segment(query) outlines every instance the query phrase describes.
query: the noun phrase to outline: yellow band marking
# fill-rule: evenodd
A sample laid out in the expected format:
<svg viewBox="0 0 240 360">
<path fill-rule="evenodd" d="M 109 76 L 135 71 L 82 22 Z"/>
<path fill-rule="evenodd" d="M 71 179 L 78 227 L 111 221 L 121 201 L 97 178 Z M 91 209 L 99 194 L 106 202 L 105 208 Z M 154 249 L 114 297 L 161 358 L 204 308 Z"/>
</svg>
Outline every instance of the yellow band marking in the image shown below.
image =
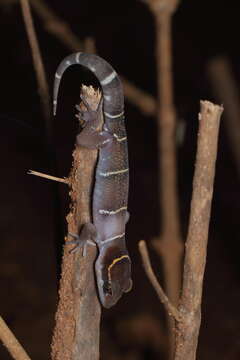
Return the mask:
<svg viewBox="0 0 240 360">
<path fill-rule="evenodd" d="M 128 255 L 124 255 L 118 258 L 115 258 L 111 264 L 109 265 L 108 270 L 108 277 L 110 284 L 111 282 L 111 268 L 117 263 L 123 259 L 125 259 L 125 258 L 130 260 L 129 256 Z"/>
</svg>

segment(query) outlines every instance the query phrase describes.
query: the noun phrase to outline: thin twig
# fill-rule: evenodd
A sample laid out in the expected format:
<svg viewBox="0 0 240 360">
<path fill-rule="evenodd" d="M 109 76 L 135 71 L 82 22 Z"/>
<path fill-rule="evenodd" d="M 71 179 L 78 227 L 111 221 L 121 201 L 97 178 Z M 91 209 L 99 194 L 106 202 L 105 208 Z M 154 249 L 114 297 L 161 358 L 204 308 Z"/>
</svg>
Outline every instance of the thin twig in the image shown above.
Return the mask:
<svg viewBox="0 0 240 360">
<path fill-rule="evenodd" d="M 48 138 L 51 138 L 52 132 L 51 134 L 50 113 L 51 115 L 50 108 L 50 101 L 49 90 L 46 78 L 46 76 L 42 60 L 40 49 L 38 43 L 37 38 L 34 27 L 32 18 L 31 11 L 28 0 L 20 0 L 21 7 L 29 42 L 31 48 L 34 66 L 37 78 L 38 85 L 40 98 L 42 104 L 43 112 L 45 120 L 46 131 Z"/>
<path fill-rule="evenodd" d="M 175 139 L 176 117 L 173 99 L 172 60 L 172 50 L 171 27 L 172 14 L 177 4 L 177 1 L 149 0 L 154 15 L 156 20 L 157 42 L 157 47 L 158 83 L 158 94 L 159 108 L 158 112 L 159 150 L 159 178 L 161 179 L 160 186 L 160 201 L 162 220 L 162 233 L 159 241 L 154 243 L 155 247 L 162 256 L 164 269 L 167 293 L 172 302 L 177 305 L 180 290 L 181 278 L 181 258 L 183 249 L 180 231 L 179 210 L 177 187 L 176 160 L 176 144 Z"/>
<path fill-rule="evenodd" d="M 92 37 L 86 37 L 84 40 L 84 49 L 86 53 L 88 53 L 92 54 L 96 53 L 96 48 L 95 39 Z"/>
<path fill-rule="evenodd" d="M 31 4 L 34 9 L 43 20 L 44 21 L 46 30 L 53 35 L 55 35 L 58 39 L 62 41 L 66 47 L 67 47 L 72 51 L 78 51 L 83 48 L 82 42 L 78 38 L 72 31 L 69 25 L 58 16 L 56 14 L 53 10 L 48 7 L 44 1 L 38 0 L 30 0 Z"/>
<path fill-rule="evenodd" d="M 27 173 L 31 175 L 33 175 L 45 178 L 51 180 L 62 183 L 69 184 L 69 179 L 67 178 L 61 178 L 49 175 L 44 173 L 31 170 L 30 169 Z"/>
<path fill-rule="evenodd" d="M 1 316 L 0 317 L 0 338 L 3 343 L 6 347 L 9 352 L 15 360 L 31 360 L 24 349 L 18 341 L 15 336 L 9 328 Z"/>
<path fill-rule="evenodd" d="M 122 83 L 123 83 L 124 92 L 127 99 L 127 100 L 137 107 L 141 112 L 147 116 L 155 116 L 157 111 L 157 103 L 153 96 L 138 88 L 124 77 L 120 75 Z"/>
<path fill-rule="evenodd" d="M 181 320 L 180 315 L 176 307 L 172 305 L 158 281 L 153 271 L 150 260 L 147 248 L 145 241 L 143 241 L 143 240 L 139 242 L 139 249 L 142 259 L 145 271 L 153 287 L 157 293 L 157 294 L 164 306 L 168 314 L 173 317 L 176 321 L 180 321 Z"/>
<path fill-rule="evenodd" d="M 214 93 L 219 102 L 224 104 L 224 117 L 227 121 L 224 121 L 224 127 L 226 128 L 226 132 L 229 138 L 229 144 L 231 148 L 236 165 L 237 170 L 240 177 L 240 94 L 237 80 L 235 80 L 232 68 L 228 58 L 223 56 L 219 56 L 210 60 L 208 64 L 207 69 L 208 75 L 213 88 Z"/>
<path fill-rule="evenodd" d="M 221 115 L 224 108 L 207 101 L 201 101 L 201 111 L 199 115 L 199 129 L 197 151 L 195 169 L 193 184 L 193 193 L 192 197 L 190 217 L 186 247 L 184 266 L 183 287 L 179 308 L 182 320 L 177 323 L 175 360 L 194 360 L 196 356 L 198 337 L 201 320 L 201 306 L 203 281 L 206 259 L 208 237 L 208 233 L 215 172 L 215 167 L 217 152 L 218 135 Z"/>
<path fill-rule="evenodd" d="M 69 245 L 67 241 L 64 248 L 64 253 L 62 263 L 62 271 L 59 294 L 60 298 L 56 315 L 56 323 L 52 345 L 52 360 L 99 360 L 99 342 L 101 309 L 97 294 L 94 273 L 94 263 L 96 256 L 96 246 L 88 246 L 86 256 L 83 257 L 81 251 L 70 252 L 71 248 L 76 245 Z M 69 179 L 72 188 L 70 193 L 71 199 L 71 211 L 67 217 L 68 225 L 68 233 L 78 234 L 83 224 L 91 221 L 91 203 L 92 185 L 94 177 L 94 173 L 97 157 L 97 150 L 91 150 L 77 146 L 74 151 L 73 156 L 73 165 Z M 92 87 L 84 87 L 82 91 L 84 92 L 84 96 L 92 108 L 97 108 L 100 98 L 99 92 L 94 91 Z"/>
<path fill-rule="evenodd" d="M 172 16 L 178 5 L 179 0 L 148 0 L 147 2 L 155 18 L 156 34 L 156 51 L 158 90 L 158 109 L 157 113 L 158 125 L 159 169 L 159 177 L 160 181 L 159 188 L 159 202 L 161 210 L 161 222 L 162 226 L 160 236 L 153 241 L 154 247 L 161 257 L 163 266 L 164 278 L 166 286 L 166 293 L 173 304 L 177 306 L 180 293 L 181 283 L 183 245 L 180 230 L 179 207 L 177 185 L 176 144 L 175 132 L 176 126 L 176 115 L 173 97 L 172 62 L 172 37 L 171 33 L 172 27 Z M 172 358 L 175 332 L 173 331 L 174 323 L 171 318 L 168 318 L 169 336 L 169 345 L 170 351 L 169 358 Z"/>
</svg>

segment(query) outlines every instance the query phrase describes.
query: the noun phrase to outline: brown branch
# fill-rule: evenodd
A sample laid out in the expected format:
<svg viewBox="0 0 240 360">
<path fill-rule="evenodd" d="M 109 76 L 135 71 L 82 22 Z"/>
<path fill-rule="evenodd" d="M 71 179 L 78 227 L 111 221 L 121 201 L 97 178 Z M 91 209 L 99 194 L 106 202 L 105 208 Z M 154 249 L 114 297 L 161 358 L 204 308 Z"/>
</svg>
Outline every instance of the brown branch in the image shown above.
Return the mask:
<svg viewBox="0 0 240 360">
<path fill-rule="evenodd" d="M 160 201 L 162 220 L 162 233 L 160 241 L 154 243 L 155 247 L 162 256 L 166 283 L 167 293 L 172 302 L 176 305 L 178 300 L 181 281 L 180 275 L 181 271 L 181 266 L 182 244 L 180 232 L 179 209 L 177 187 L 176 160 L 176 146 L 175 139 L 176 117 L 173 101 L 172 66 L 171 22 L 172 10 L 172 1 L 168 1 L 169 5 L 164 11 L 159 11 L 166 2 L 151 0 L 156 20 L 157 42 L 157 55 L 158 78 L 158 94 L 159 108 L 158 112 L 159 158 L 159 178 L 161 179 L 160 188 Z M 160 6 L 157 7 L 158 1 Z"/>
<path fill-rule="evenodd" d="M 179 4 L 179 1 L 181 0 L 146 0 L 152 12 L 157 15 L 165 17 L 167 15 L 165 14 L 171 15 L 175 12 Z"/>
<path fill-rule="evenodd" d="M 221 115 L 223 110 L 221 106 L 215 105 L 207 101 L 201 101 L 201 111 L 199 115 L 199 129 L 197 150 L 195 170 L 193 184 L 193 191 L 189 224 L 184 265 L 183 287 L 179 310 L 183 320 L 177 323 L 175 360 L 194 360 L 196 356 L 196 351 L 201 318 L 201 305 L 203 281 L 206 259 L 209 223 L 211 207 L 217 150 L 218 135 Z"/>
<path fill-rule="evenodd" d="M 93 37 L 86 37 L 84 40 L 84 51 L 85 49 L 86 53 L 90 53 L 92 54 L 96 53 L 96 46 L 95 41 Z"/>
<path fill-rule="evenodd" d="M 147 275 L 160 300 L 163 304 L 168 314 L 173 317 L 176 321 L 180 321 L 180 315 L 176 307 L 172 305 L 158 281 L 153 271 L 150 260 L 147 248 L 145 241 L 143 241 L 143 240 L 139 242 L 139 249 L 142 259 L 144 268 Z"/>
<path fill-rule="evenodd" d="M 81 251 L 73 252 L 69 252 L 73 245 L 68 245 L 66 241 L 64 249 L 59 295 L 60 298 L 56 315 L 56 325 L 52 345 L 52 359 L 57 360 L 95 360 L 99 359 L 99 330 L 101 309 L 97 295 L 94 274 L 94 263 L 96 256 L 96 247 L 92 246 L 88 246 L 86 255 L 84 258 Z M 90 150 L 80 147 L 76 147 L 73 154 L 73 167 L 69 179 L 71 186 L 71 210 L 67 218 L 68 224 L 68 233 L 78 234 L 81 226 L 87 222 L 91 221 L 91 198 L 92 182 L 94 178 L 94 172 L 97 156 L 97 150 Z M 84 92 L 84 96 L 90 104 L 92 108 L 96 108 L 100 99 L 100 94 L 91 88 L 84 87 L 82 91 Z"/>
<path fill-rule="evenodd" d="M 83 46 L 82 42 L 78 38 L 72 31 L 69 25 L 59 17 L 55 13 L 55 12 L 46 5 L 44 1 L 38 0 L 30 0 L 31 4 L 34 9 L 42 19 L 44 21 L 46 30 L 53 35 L 54 35 L 67 47 L 72 51 L 79 51 Z"/>
<path fill-rule="evenodd" d="M 130 102 L 137 107 L 138 107 L 141 112 L 147 116 L 155 116 L 156 114 L 157 109 L 157 105 L 156 101 L 153 96 L 152 96 L 140 89 L 136 87 L 136 86 L 121 75 L 120 75 L 124 90 L 125 95 L 129 102 Z"/>
<path fill-rule="evenodd" d="M 0 317 L 0 338 L 3 343 L 4 344 L 11 355 L 15 360 L 30 360 L 30 358 L 27 354 L 24 349 L 18 341 L 1 316 Z"/>
<path fill-rule="evenodd" d="M 48 179 L 54 181 L 62 183 L 69 184 L 69 179 L 65 178 L 61 178 L 53 176 L 43 173 L 31 170 L 30 170 L 26 173 L 28 174 L 37 176 Z"/>
<path fill-rule="evenodd" d="M 172 63 L 172 40 L 171 31 L 172 15 L 178 5 L 178 1 L 174 0 L 148 0 L 148 4 L 152 12 L 155 19 L 156 33 L 156 54 L 157 68 L 158 90 L 158 109 L 157 113 L 158 125 L 159 171 L 159 179 L 161 179 L 159 186 L 159 192 L 160 196 L 159 200 L 161 212 L 161 221 L 162 225 L 161 234 L 157 239 L 154 239 L 153 244 L 157 252 L 161 256 L 166 287 L 166 293 L 173 304 L 177 307 L 180 292 L 181 282 L 183 244 L 180 231 L 179 208 L 177 187 L 176 160 L 176 140 L 175 135 L 176 131 L 176 116 L 173 98 Z M 174 323 L 169 317 L 170 353 L 170 358 L 172 357 L 174 341 L 174 333 L 172 330 Z"/>
<path fill-rule="evenodd" d="M 238 85 L 234 77 L 231 66 L 228 59 L 222 56 L 214 58 L 208 63 L 207 69 L 208 75 L 214 91 L 219 102 L 224 104 L 224 117 L 227 120 L 223 122 L 226 129 L 227 134 L 229 138 L 229 142 L 236 164 L 237 170 L 240 176 L 240 97 Z"/>
<path fill-rule="evenodd" d="M 24 21 L 28 38 L 32 53 L 33 61 L 34 66 L 37 78 L 39 93 L 45 120 L 46 134 L 49 139 L 51 138 L 50 109 L 50 100 L 49 91 L 44 68 L 41 55 L 40 49 L 38 43 L 37 38 L 34 27 L 30 8 L 28 0 L 20 0 L 21 7 Z"/>
</svg>

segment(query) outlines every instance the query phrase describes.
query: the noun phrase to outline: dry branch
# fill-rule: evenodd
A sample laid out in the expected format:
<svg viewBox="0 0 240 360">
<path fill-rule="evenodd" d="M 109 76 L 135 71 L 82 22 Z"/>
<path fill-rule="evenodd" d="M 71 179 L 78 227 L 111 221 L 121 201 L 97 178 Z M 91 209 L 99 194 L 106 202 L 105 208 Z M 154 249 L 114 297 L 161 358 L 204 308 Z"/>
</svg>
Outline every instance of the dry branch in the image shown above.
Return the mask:
<svg viewBox="0 0 240 360">
<path fill-rule="evenodd" d="M 4 344 L 11 355 L 15 360 L 31 360 L 25 351 L 12 332 L 8 327 L 4 320 L 0 316 L 0 338 L 3 343 Z"/>
<path fill-rule="evenodd" d="M 136 86 L 121 75 L 120 75 L 124 90 L 125 95 L 129 102 L 130 102 L 134 105 L 139 108 L 140 111 L 144 114 L 148 116 L 152 116 L 156 115 L 157 109 L 157 105 L 156 101 L 153 96 L 136 87 Z"/>
<path fill-rule="evenodd" d="M 156 20 L 157 42 L 156 46 L 157 50 L 156 52 L 158 75 L 158 97 L 159 107 L 158 111 L 159 151 L 159 178 L 161 179 L 160 186 L 160 201 L 162 221 L 162 231 L 161 238 L 153 244 L 162 256 L 164 269 L 167 293 L 172 302 L 176 305 L 178 300 L 181 282 L 180 274 L 181 269 L 182 242 L 180 233 L 179 210 L 177 187 L 176 162 L 176 144 L 175 139 L 176 117 L 173 99 L 172 64 L 171 23 L 172 13 L 177 4 L 176 1 L 150 0 L 150 9 L 151 7 Z"/>
<path fill-rule="evenodd" d="M 229 138 L 229 143 L 235 160 L 238 173 L 240 176 L 240 97 L 238 85 L 234 77 L 231 66 L 228 59 L 222 56 L 218 56 L 220 57 L 213 58 L 208 64 L 207 70 L 210 81 L 212 84 L 213 90 L 219 102 L 224 104 L 224 116 L 226 120 L 224 123 L 225 128 Z"/>
<path fill-rule="evenodd" d="M 65 178 L 61 178 L 49 175 L 41 172 L 31 170 L 30 169 L 27 173 L 31 175 L 39 176 L 40 177 L 54 181 L 62 183 L 69 184 L 69 179 Z"/>
<path fill-rule="evenodd" d="M 147 248 L 145 241 L 144 242 L 143 240 L 139 242 L 139 251 L 140 251 L 145 271 L 153 287 L 157 293 L 160 300 L 163 304 L 168 314 L 173 317 L 176 321 L 180 321 L 180 315 L 176 307 L 172 305 L 158 281 L 153 271 L 150 260 Z"/>
<path fill-rule="evenodd" d="M 172 63 L 172 43 L 171 28 L 172 16 L 178 5 L 178 0 L 148 0 L 147 2 L 152 12 L 155 19 L 156 35 L 156 55 L 157 67 L 158 89 L 158 108 L 157 112 L 158 126 L 159 167 L 159 179 L 161 179 L 159 187 L 159 192 L 160 196 L 159 200 L 161 212 L 161 225 L 162 223 L 161 236 L 153 240 L 153 245 L 160 256 L 162 260 L 164 276 L 166 287 L 166 293 L 173 304 L 177 307 L 181 284 L 181 271 L 183 247 L 180 230 L 179 210 L 177 186 L 176 161 L 176 140 L 175 135 L 176 131 L 176 116 L 173 98 Z M 170 317 L 169 319 L 170 351 L 170 358 L 172 357 L 174 338 L 174 334 L 172 330 L 174 323 Z"/>
<path fill-rule="evenodd" d="M 32 18 L 31 11 L 28 0 L 20 0 L 23 17 L 30 46 L 32 52 L 33 62 L 37 78 L 39 92 L 40 98 L 42 105 L 44 117 L 45 118 L 46 134 L 50 139 L 51 135 L 51 131 L 50 118 L 51 114 L 50 109 L 50 100 L 49 91 L 44 68 L 41 55 L 40 49 L 38 43 L 37 38 L 34 27 Z"/>
<path fill-rule="evenodd" d="M 201 318 L 201 305 L 203 281 L 206 259 L 209 223 L 211 207 L 217 150 L 218 135 L 221 115 L 223 110 L 221 106 L 215 105 L 207 101 L 201 101 L 201 111 L 199 115 L 199 130 L 195 171 L 193 183 L 193 192 L 191 206 L 190 218 L 186 246 L 184 266 L 183 287 L 179 308 L 182 320 L 177 323 L 175 360 L 194 360 L 196 356 L 196 351 Z"/>
<path fill-rule="evenodd" d="M 55 12 L 46 5 L 44 1 L 38 0 L 30 0 L 31 4 L 34 9 L 42 19 L 44 21 L 46 30 L 53 35 L 55 35 L 58 39 L 62 41 L 66 47 L 67 47 L 72 51 L 79 51 L 82 47 L 82 43 L 78 38 L 72 31 L 69 25 L 59 17 L 55 13 Z"/>
<path fill-rule="evenodd" d="M 62 264 L 62 275 L 60 283 L 59 298 L 60 296 L 56 319 L 56 324 L 52 346 L 52 359 L 57 360 L 95 360 L 99 359 L 99 330 L 101 309 L 97 295 L 94 276 L 94 262 L 96 255 L 96 247 L 92 246 L 87 247 L 87 255 L 83 258 L 81 250 L 70 254 L 70 249 L 75 245 L 69 245 L 66 240 Z M 71 210 L 67 218 L 68 224 L 68 232 L 77 234 L 84 223 L 91 221 L 91 197 L 92 179 L 94 179 L 94 172 L 97 156 L 97 150 L 89 150 L 78 146 L 74 151 L 73 156 L 73 166 L 69 180 L 71 184 Z M 83 87 L 84 95 L 92 108 L 96 108 L 100 98 L 100 94 L 91 88 Z"/>
</svg>

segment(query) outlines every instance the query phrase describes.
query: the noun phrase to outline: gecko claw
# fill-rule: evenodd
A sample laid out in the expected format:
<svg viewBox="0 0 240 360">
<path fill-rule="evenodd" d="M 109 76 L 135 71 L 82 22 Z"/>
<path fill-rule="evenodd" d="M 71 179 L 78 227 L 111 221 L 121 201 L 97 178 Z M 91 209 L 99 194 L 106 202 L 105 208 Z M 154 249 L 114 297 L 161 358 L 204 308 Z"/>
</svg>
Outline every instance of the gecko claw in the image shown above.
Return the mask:
<svg viewBox="0 0 240 360">
<path fill-rule="evenodd" d="M 82 249 L 82 255 L 84 258 L 87 254 L 87 245 L 97 246 L 96 245 L 96 243 L 94 241 L 90 240 L 83 240 L 79 235 L 69 232 L 68 235 L 69 236 L 75 239 L 67 241 L 67 244 L 75 244 L 75 246 L 68 252 L 71 253 L 75 253 L 79 248 Z"/>
</svg>

